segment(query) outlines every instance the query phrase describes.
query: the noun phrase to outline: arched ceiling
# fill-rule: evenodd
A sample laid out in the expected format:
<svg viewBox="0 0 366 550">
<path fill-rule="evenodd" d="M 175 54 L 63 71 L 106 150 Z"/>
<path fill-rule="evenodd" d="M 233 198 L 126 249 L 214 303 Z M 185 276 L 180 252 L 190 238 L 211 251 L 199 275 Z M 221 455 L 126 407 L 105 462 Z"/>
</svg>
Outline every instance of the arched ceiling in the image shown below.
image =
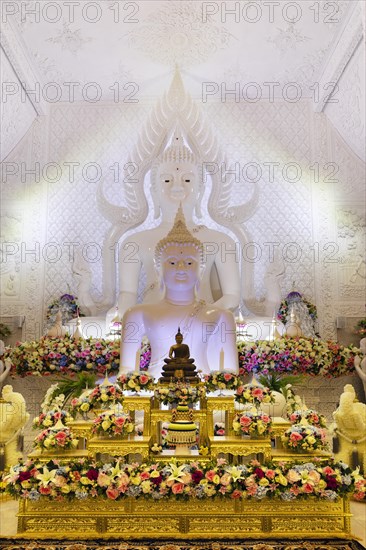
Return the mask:
<svg viewBox="0 0 366 550">
<path fill-rule="evenodd" d="M 68 2 L 60 0 L 52 2 L 19 1 L 15 15 L 7 14 L 7 20 L 15 20 L 22 40 L 35 66 L 46 94 L 50 99 L 56 95 L 56 89 L 47 88 L 48 83 L 55 82 L 62 86 L 63 99 L 67 101 L 71 91 L 63 82 L 81 83 L 74 86 L 76 99 L 82 98 L 82 87 L 95 81 L 102 90 L 101 100 L 116 99 L 116 81 L 120 84 L 120 95 L 124 97 L 132 92 L 137 99 L 160 96 L 168 87 L 174 65 L 178 64 L 184 76 L 185 85 L 194 97 L 201 97 L 202 85 L 206 82 L 218 83 L 212 89 L 212 96 L 220 100 L 221 83 L 225 83 L 227 89 L 233 89 L 236 82 L 240 82 L 240 97 L 254 97 L 260 92 L 264 98 L 271 88 L 266 82 L 274 83 L 275 94 L 281 97 L 283 86 L 290 81 L 300 85 L 305 96 L 312 96 L 312 89 L 318 72 L 353 1 L 342 0 L 313 2 L 279 0 L 275 2 L 257 1 L 222 2 L 137 0 L 130 2 L 114 0 Z M 90 87 L 84 94 L 92 97 L 97 92 Z M 131 82 L 136 86 L 123 90 L 123 86 Z M 246 86 L 253 81 L 256 85 Z"/>
</svg>

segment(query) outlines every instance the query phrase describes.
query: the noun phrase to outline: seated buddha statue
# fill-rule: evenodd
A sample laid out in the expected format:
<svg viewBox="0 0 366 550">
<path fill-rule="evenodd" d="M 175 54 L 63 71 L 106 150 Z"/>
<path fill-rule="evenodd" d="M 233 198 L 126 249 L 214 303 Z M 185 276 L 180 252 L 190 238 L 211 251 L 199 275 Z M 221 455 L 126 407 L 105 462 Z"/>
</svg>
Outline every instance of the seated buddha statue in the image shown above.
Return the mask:
<svg viewBox="0 0 366 550">
<path fill-rule="evenodd" d="M 166 364 L 163 368 L 162 379 L 161 377 L 160 382 L 168 382 L 173 378 L 179 378 L 184 379 L 190 382 L 198 381 L 198 377 L 195 373 L 194 359 L 190 357 L 190 350 L 188 345 L 183 342 L 183 336 L 180 331 L 180 327 L 178 327 L 178 331 L 175 337 L 176 343 L 170 347 L 169 353 L 169 357 L 163 360 Z"/>
<path fill-rule="evenodd" d="M 185 359 L 186 367 L 190 365 L 187 348 L 193 353 L 197 368 L 207 374 L 212 370 L 218 370 L 220 365 L 220 357 L 224 358 L 225 369 L 238 372 L 238 357 L 236 345 L 236 327 L 234 318 L 231 312 L 197 299 L 196 291 L 200 281 L 200 273 L 204 267 L 202 243 L 190 233 L 185 222 L 183 210 L 179 207 L 173 227 L 166 237 L 159 241 L 155 250 L 155 264 L 160 274 L 164 293 L 163 298 L 154 304 L 139 304 L 127 310 L 122 320 L 121 354 L 120 361 L 120 374 L 130 371 L 135 362 L 142 338 L 145 334 L 151 343 L 151 359 L 149 371 L 155 378 L 159 378 L 169 349 L 171 354 L 170 361 L 165 361 L 165 365 L 169 366 L 173 359 Z M 171 348 L 171 343 L 175 335 L 177 326 L 181 327 L 187 344 Z"/>
<path fill-rule="evenodd" d="M 155 303 L 163 298 L 164 293 L 160 285 L 154 265 L 154 253 L 156 245 L 171 229 L 178 206 L 182 204 L 187 227 L 202 242 L 204 259 L 202 266 L 201 283 L 197 291 L 197 297 L 222 308 L 233 310 L 238 307 L 240 299 L 239 259 L 236 255 L 236 244 L 225 232 L 217 231 L 195 223 L 193 219 L 194 212 L 199 219 L 202 215 L 200 204 L 206 187 L 198 170 L 199 163 L 190 149 L 184 144 L 182 135 L 176 132 L 171 143 L 152 166 L 151 175 L 151 193 L 154 209 L 154 218 L 158 219 L 161 214 L 160 224 L 154 228 L 137 232 L 125 239 L 121 244 L 119 252 L 119 282 L 118 309 L 121 319 L 126 310 L 136 304 L 138 300 L 139 281 L 141 270 L 146 274 L 146 281 L 142 296 L 142 303 Z M 107 327 L 115 315 L 115 306 L 107 313 Z"/>
</svg>

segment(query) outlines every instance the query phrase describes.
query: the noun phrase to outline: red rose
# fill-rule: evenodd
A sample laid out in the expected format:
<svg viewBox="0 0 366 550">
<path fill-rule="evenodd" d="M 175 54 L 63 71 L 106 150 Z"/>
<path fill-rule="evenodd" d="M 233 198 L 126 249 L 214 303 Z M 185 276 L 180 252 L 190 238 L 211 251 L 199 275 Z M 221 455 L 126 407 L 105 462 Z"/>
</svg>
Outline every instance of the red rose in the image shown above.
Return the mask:
<svg viewBox="0 0 366 550">
<path fill-rule="evenodd" d="M 94 468 L 90 468 L 86 474 L 86 476 L 89 480 L 96 481 L 98 477 L 99 473 L 98 469 Z"/>
<path fill-rule="evenodd" d="M 200 482 L 204 477 L 203 471 L 197 470 L 191 474 L 192 478 L 192 480 L 194 483 L 199 484 Z"/>
<path fill-rule="evenodd" d="M 19 474 L 19 476 L 18 481 L 21 482 L 28 480 L 31 476 L 31 472 L 29 471 L 21 471 Z"/>
<path fill-rule="evenodd" d="M 265 477 L 265 475 L 264 471 L 260 468 L 256 468 L 254 469 L 254 473 L 259 479 L 263 479 L 261 478 Z"/>
</svg>

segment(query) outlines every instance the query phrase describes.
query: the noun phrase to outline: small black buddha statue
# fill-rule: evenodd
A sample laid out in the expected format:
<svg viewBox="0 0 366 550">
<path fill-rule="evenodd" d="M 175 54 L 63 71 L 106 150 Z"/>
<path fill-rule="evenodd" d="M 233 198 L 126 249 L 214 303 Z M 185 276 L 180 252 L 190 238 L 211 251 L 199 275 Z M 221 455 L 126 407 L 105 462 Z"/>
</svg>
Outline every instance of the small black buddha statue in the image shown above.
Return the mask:
<svg viewBox="0 0 366 550">
<path fill-rule="evenodd" d="M 184 379 L 188 382 L 198 382 L 199 380 L 196 373 L 196 368 L 194 364 L 194 359 L 190 357 L 190 350 L 188 345 L 183 343 L 183 336 L 180 331 L 180 327 L 178 327 L 178 331 L 175 337 L 176 344 L 171 346 L 169 352 L 169 357 L 164 359 L 165 365 L 163 367 L 162 378 L 160 378 L 160 382 L 170 382 L 172 378 Z"/>
</svg>

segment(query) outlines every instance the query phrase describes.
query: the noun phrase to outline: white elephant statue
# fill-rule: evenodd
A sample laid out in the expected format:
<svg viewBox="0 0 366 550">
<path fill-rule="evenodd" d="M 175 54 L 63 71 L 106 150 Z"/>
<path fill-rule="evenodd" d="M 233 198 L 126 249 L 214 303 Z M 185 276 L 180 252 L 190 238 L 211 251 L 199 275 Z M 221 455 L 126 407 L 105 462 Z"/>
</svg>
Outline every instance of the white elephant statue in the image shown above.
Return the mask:
<svg viewBox="0 0 366 550">
<path fill-rule="evenodd" d="M 2 391 L 2 398 L 0 401 L 0 457 L 1 467 L 12 465 L 17 463 L 21 457 L 21 452 L 17 451 L 18 438 L 22 429 L 29 419 L 29 414 L 26 410 L 26 405 L 24 397 L 19 392 L 13 392 L 13 387 L 10 385 L 5 385 Z"/>
<path fill-rule="evenodd" d="M 335 425 L 333 428 L 334 433 L 339 439 L 339 449 L 334 449 L 334 453 L 337 459 L 356 467 L 355 461 L 362 467 L 363 471 L 366 471 L 366 404 L 355 401 L 356 397 L 354 388 L 350 383 L 344 386 L 344 391 L 341 395 L 338 409 L 333 414 Z"/>
</svg>

